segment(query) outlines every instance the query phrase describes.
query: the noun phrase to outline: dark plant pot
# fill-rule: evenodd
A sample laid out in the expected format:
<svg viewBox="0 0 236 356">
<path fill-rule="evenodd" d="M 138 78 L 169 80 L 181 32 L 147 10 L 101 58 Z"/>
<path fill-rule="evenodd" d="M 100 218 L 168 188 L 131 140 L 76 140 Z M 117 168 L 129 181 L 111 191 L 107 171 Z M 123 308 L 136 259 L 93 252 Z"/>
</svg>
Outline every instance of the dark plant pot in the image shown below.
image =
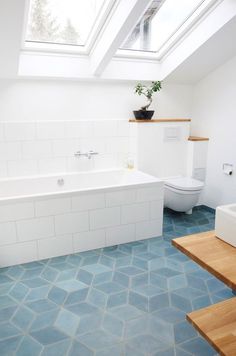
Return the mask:
<svg viewBox="0 0 236 356">
<path fill-rule="evenodd" d="M 136 120 L 150 120 L 152 117 L 154 113 L 154 111 L 150 110 L 136 110 L 138 111 L 133 111 L 134 115 Z"/>
</svg>

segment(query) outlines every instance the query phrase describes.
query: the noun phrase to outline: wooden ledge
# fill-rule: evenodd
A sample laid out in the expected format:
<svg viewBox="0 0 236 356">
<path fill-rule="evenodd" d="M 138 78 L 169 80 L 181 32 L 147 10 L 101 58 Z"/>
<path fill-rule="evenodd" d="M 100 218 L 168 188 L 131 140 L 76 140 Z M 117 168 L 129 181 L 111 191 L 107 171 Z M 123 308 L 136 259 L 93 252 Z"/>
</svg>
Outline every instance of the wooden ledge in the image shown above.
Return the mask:
<svg viewBox="0 0 236 356">
<path fill-rule="evenodd" d="M 191 122 L 191 119 L 180 119 L 176 118 L 178 119 L 158 119 L 144 120 L 140 120 L 130 119 L 129 122 L 136 123 L 155 123 L 172 122 Z"/>
<path fill-rule="evenodd" d="M 214 231 L 206 232 L 183 237 L 172 240 L 172 244 L 178 249 L 200 265 L 201 266 L 231 288 L 231 289 L 236 290 L 236 248 L 223 241 L 216 237 Z"/>
<path fill-rule="evenodd" d="M 236 356 L 236 299 L 235 297 L 224 301 L 199 310 L 187 314 L 187 319 L 197 330 L 216 350 L 220 355 L 227 356 Z"/>
<path fill-rule="evenodd" d="M 187 139 L 190 141 L 209 141 L 209 138 L 203 137 L 191 136 Z"/>
</svg>

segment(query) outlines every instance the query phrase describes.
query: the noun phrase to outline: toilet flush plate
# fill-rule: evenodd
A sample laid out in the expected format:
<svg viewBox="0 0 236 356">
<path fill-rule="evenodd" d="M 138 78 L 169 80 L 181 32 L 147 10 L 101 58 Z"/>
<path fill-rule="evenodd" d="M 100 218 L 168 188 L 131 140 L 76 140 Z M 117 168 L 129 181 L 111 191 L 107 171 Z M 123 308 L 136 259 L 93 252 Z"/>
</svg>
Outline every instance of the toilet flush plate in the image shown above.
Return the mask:
<svg viewBox="0 0 236 356">
<path fill-rule="evenodd" d="M 233 246 L 236 247 L 236 204 L 229 204 L 231 205 L 226 205 L 217 207 L 216 212 L 215 229 L 215 233 L 217 237 L 223 240 Z"/>
</svg>

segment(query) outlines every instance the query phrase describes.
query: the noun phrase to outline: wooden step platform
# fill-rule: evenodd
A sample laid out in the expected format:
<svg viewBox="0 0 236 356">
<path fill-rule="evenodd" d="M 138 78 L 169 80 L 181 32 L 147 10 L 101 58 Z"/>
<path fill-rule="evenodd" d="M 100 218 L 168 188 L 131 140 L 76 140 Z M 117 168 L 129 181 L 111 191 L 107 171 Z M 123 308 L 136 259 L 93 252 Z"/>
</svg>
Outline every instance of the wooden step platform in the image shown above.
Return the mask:
<svg viewBox="0 0 236 356">
<path fill-rule="evenodd" d="M 220 355 L 227 356 L 236 356 L 236 297 L 230 299 L 210 306 L 187 314 L 187 319 L 199 332 L 216 350 Z"/>
<path fill-rule="evenodd" d="M 236 291 L 236 248 L 230 245 L 216 237 L 214 231 L 191 235 L 179 238 L 172 240 L 172 244 L 178 249 L 200 265 L 205 269 L 223 282 L 232 289 Z M 236 356 L 236 349 L 235 351 L 235 356 Z"/>
</svg>

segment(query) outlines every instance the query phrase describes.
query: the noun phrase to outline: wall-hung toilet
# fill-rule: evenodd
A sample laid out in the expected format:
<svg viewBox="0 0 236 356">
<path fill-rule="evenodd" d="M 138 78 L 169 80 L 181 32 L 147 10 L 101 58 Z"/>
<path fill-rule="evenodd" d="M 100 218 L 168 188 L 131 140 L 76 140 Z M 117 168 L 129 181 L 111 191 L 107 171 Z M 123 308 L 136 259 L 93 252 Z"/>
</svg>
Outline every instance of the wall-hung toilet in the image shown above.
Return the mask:
<svg viewBox="0 0 236 356">
<path fill-rule="evenodd" d="M 197 204 L 200 194 L 204 186 L 204 183 L 198 180 L 188 177 L 177 177 L 173 178 L 167 179 L 165 181 L 164 206 L 166 207 L 179 212 L 185 212 L 190 214 L 192 212 L 192 208 Z"/>
</svg>

